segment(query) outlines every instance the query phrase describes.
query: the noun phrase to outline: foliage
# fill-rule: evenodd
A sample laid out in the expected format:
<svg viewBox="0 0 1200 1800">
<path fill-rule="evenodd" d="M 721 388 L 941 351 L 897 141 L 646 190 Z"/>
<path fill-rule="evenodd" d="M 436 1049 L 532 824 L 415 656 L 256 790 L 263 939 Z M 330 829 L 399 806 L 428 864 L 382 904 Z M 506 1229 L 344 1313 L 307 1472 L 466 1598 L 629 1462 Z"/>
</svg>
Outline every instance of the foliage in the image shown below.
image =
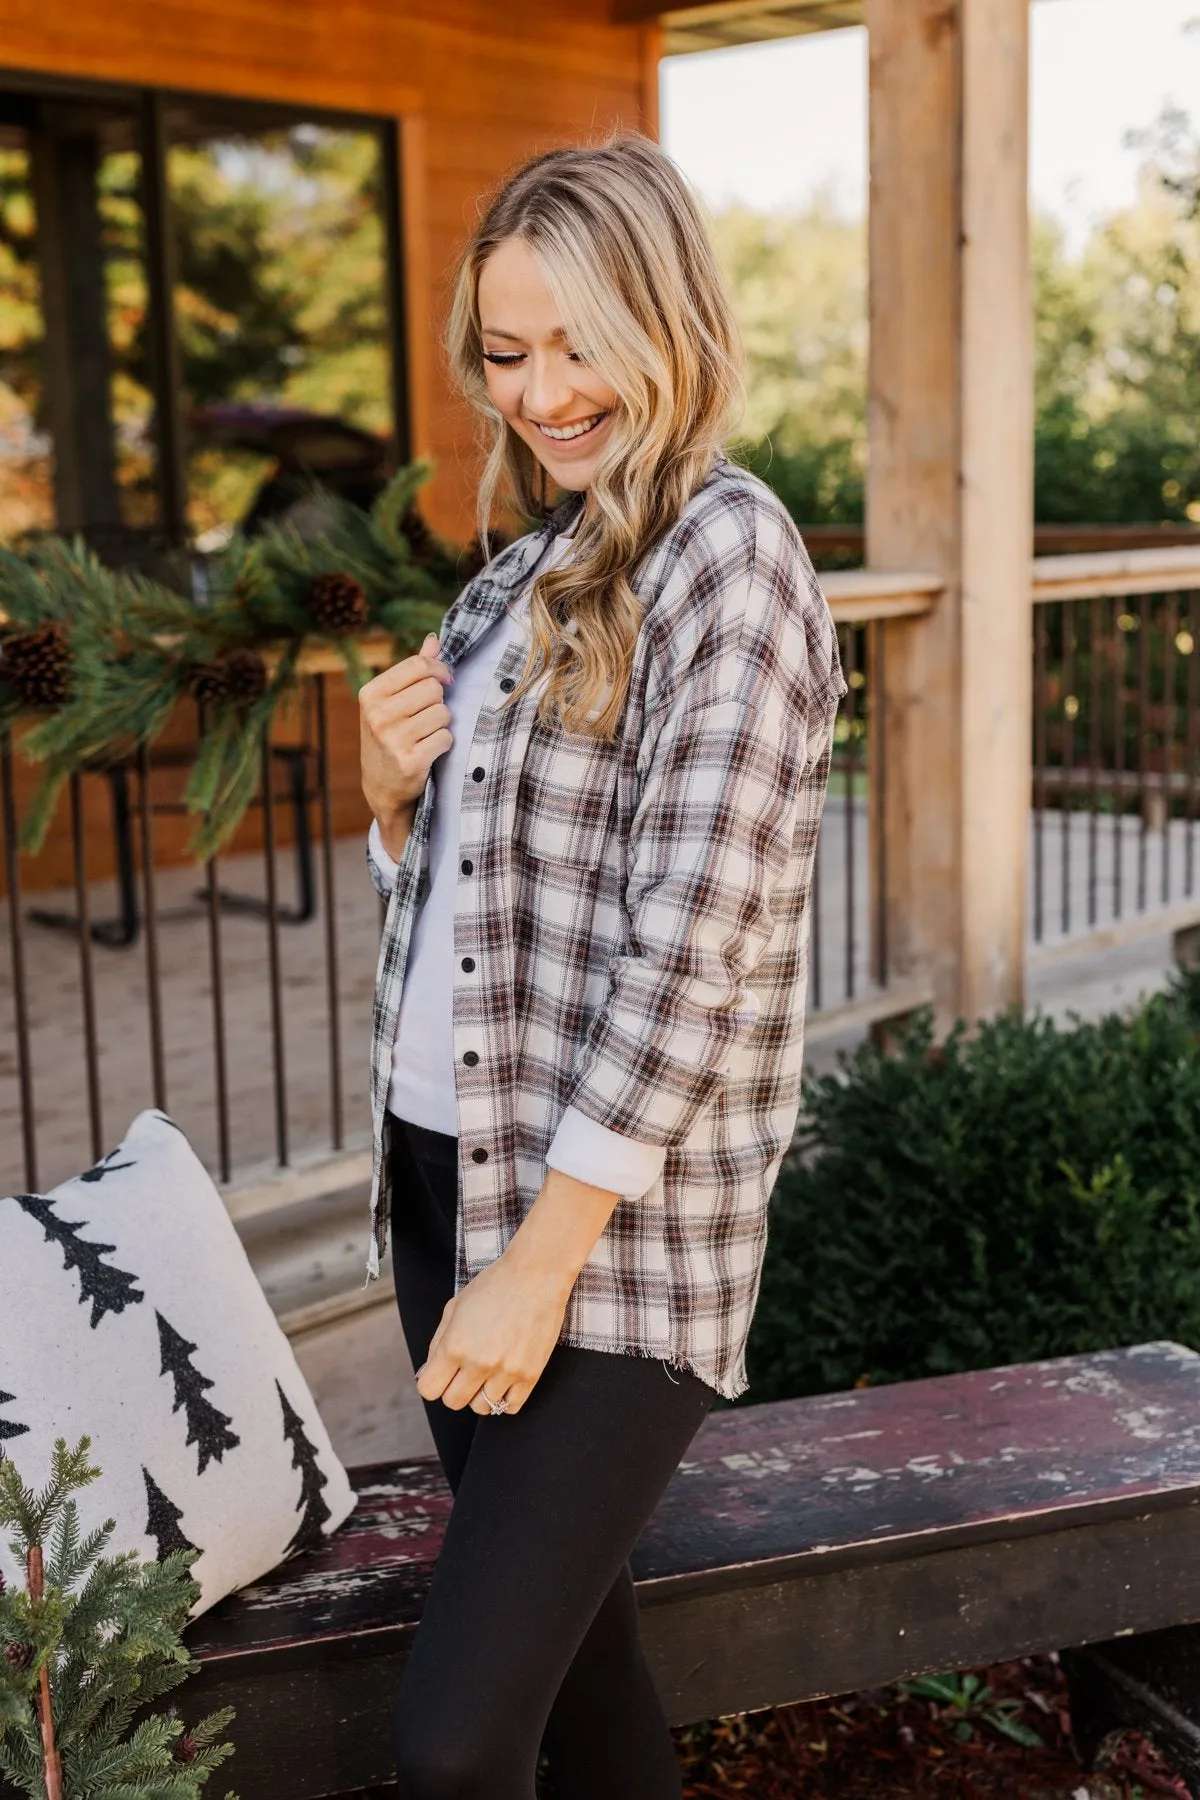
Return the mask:
<svg viewBox="0 0 1200 1800">
<path fill-rule="evenodd" d="M 986 1795 L 1018 1800 L 1078 1800 L 1084 1793 L 1098 1800 L 1150 1800 L 1151 1795 L 1187 1800 L 1188 1789 L 1144 1736 L 1130 1732 L 1104 1752 L 1102 1774 L 1082 1771 L 1070 1734 L 1069 1693 L 1058 1657 L 1039 1655 L 929 1682 L 949 1699 L 915 1697 L 912 1683 L 734 1715 L 675 1731 L 686 1800 L 862 1800 L 981 1800 Z M 1002 1713 L 1021 1727 L 1017 1736 L 992 1729 L 962 1735 L 964 1695 L 976 1700 L 987 1689 Z"/>
<path fill-rule="evenodd" d="M 40 791 L 23 824 L 24 843 L 35 850 L 43 840 L 59 790 L 74 770 L 153 742 L 185 693 L 205 700 L 200 747 L 184 799 L 201 821 L 192 847 L 208 856 L 230 837 L 251 801 L 259 777 L 263 741 L 278 704 L 296 684 L 298 660 L 306 640 L 323 636 L 334 643 L 355 690 L 369 675 L 353 633 L 323 630 L 312 598 L 322 577 L 333 576 L 362 600 L 362 628 L 386 631 L 398 654 L 410 653 L 438 623 L 461 578 L 460 556 L 419 522 L 413 510 L 416 493 L 432 471 L 421 462 L 397 473 L 368 514 L 332 495 L 319 496 L 328 529 L 308 540 L 290 526 L 267 528 L 251 540 L 237 539 L 205 566 L 206 605 L 200 606 L 163 585 L 107 568 L 82 544 L 47 538 L 33 541 L 24 554 L 0 550 L 0 732 L 32 703 L 14 675 L 13 644 L 53 620 L 65 639 L 67 697 L 20 738 L 21 752 L 46 768 Z M 274 667 L 262 654 L 274 651 Z"/>
<path fill-rule="evenodd" d="M 1063 1029 L 1044 1017 L 1003 1016 L 937 1043 L 927 1013 L 910 1027 L 893 1054 L 869 1045 L 806 1089 L 800 1128 L 774 1192 L 767 1258 L 749 1352 L 752 1399 L 761 1401 L 1169 1338 L 1200 1348 L 1200 976 L 1187 972 L 1128 1021 L 1116 1015 Z"/>
<path fill-rule="evenodd" d="M 771 482 L 797 520 L 849 524 L 861 521 L 865 464 L 866 318 L 865 229 L 861 222 L 845 220 L 820 198 L 805 213 L 764 215 L 740 205 L 723 210 L 713 221 L 714 242 L 728 280 L 747 352 L 746 409 L 740 428 L 743 460 Z"/>
<path fill-rule="evenodd" d="M 89 1441 L 85 1436 L 73 1450 L 57 1441 L 49 1483 L 40 1493 L 24 1486 L 11 1460 L 0 1456 L 0 1524 L 16 1530 L 11 1552 L 25 1566 L 33 1546 L 45 1547 L 44 1589 L 40 1597 L 30 1588 L 0 1592 L 0 1769 L 24 1794 L 44 1800 L 43 1739 L 36 1698 L 44 1669 L 47 1673 L 56 1747 L 62 1761 L 64 1800 L 193 1800 L 233 1747 L 219 1739 L 234 1714 L 227 1708 L 186 1729 L 174 1712 L 147 1713 L 146 1709 L 199 1668 L 179 1636 L 200 1590 L 188 1571 L 198 1552 L 181 1550 L 158 1562 L 143 1563 L 133 1551 L 108 1558 L 103 1553 L 115 1528 L 113 1521 L 82 1537 L 74 1494 L 100 1473 L 88 1463 Z"/>
<path fill-rule="evenodd" d="M 990 1685 L 973 1671 L 960 1675 L 953 1674 L 921 1678 L 900 1683 L 901 1690 L 914 1698 L 928 1700 L 948 1709 L 952 1718 L 954 1736 L 961 1741 L 971 1740 L 977 1725 L 983 1724 L 1014 1742 L 1029 1747 L 1041 1748 L 1043 1741 L 1041 1735 L 1020 1722 L 1021 1700 L 997 1699 Z"/>
<path fill-rule="evenodd" d="M 1168 111 L 1142 138 L 1146 159 L 1138 202 L 1098 224 L 1080 251 L 1070 249 L 1060 228 L 1048 218 L 1035 222 L 1033 249 L 1035 352 L 1035 517 L 1041 522 L 1128 522 L 1200 520 L 1200 140 L 1181 113 Z M 866 249 L 864 228 L 819 200 L 804 212 L 763 215 L 737 205 L 717 214 L 713 232 L 747 348 L 747 398 L 741 455 L 771 483 L 799 522 L 837 524 L 862 522 L 867 431 Z"/>
</svg>

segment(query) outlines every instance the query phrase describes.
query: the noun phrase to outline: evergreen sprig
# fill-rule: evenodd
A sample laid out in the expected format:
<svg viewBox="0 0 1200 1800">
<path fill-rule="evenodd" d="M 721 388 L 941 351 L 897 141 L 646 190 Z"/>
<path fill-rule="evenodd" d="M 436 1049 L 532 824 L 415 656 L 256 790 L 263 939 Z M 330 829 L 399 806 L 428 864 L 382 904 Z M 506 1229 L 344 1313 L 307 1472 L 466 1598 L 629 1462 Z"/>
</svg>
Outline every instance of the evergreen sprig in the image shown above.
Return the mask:
<svg viewBox="0 0 1200 1800">
<path fill-rule="evenodd" d="M 363 630 L 387 632 L 396 655 L 411 653 L 439 621 L 470 566 L 464 556 L 430 530 L 415 512 L 416 496 L 433 471 L 424 459 L 398 471 L 368 513 L 313 486 L 325 529 L 309 538 L 290 525 L 271 525 L 253 539 L 238 537 L 204 566 L 202 603 L 147 578 L 109 569 L 81 542 L 46 536 L 31 541 L 21 553 L 0 549 L 0 737 L 14 726 L 31 705 L 18 673 L 31 636 L 50 627 L 49 644 L 35 645 L 42 710 L 19 735 L 21 753 L 42 767 L 42 777 L 22 825 L 22 845 L 31 852 L 40 848 L 65 782 L 85 766 L 101 767 L 154 742 L 186 695 L 202 698 L 199 748 L 184 800 L 199 822 L 190 849 L 206 858 L 228 842 L 252 800 L 262 773 L 263 753 L 277 709 L 295 689 L 301 650 L 313 638 L 333 643 L 355 693 L 371 674 L 353 633 L 331 634 L 312 598 L 331 577 L 362 598 Z M 224 679 L 240 655 L 242 683 Z M 253 691 L 244 691 L 248 663 Z"/>
<path fill-rule="evenodd" d="M 192 1800 L 234 1747 L 221 1738 L 234 1713 L 226 1708 L 187 1728 L 173 1711 L 147 1714 L 148 1707 L 181 1684 L 198 1668 L 179 1635 L 200 1589 L 188 1571 L 198 1552 L 178 1551 L 158 1562 L 143 1562 L 134 1551 L 106 1557 L 114 1521 L 83 1536 L 73 1494 L 100 1474 L 89 1462 L 90 1441 L 85 1436 L 72 1451 L 61 1438 L 55 1445 L 49 1482 L 40 1492 L 23 1484 L 10 1457 L 0 1455 L 0 1526 L 16 1529 L 10 1548 L 19 1565 L 28 1567 L 31 1549 L 43 1547 L 44 1591 L 36 1598 L 28 1588 L 0 1592 L 0 1771 L 33 1800 L 45 1800 L 44 1749 L 36 1697 L 46 1670 L 57 1751 L 61 1759 L 64 1800 Z"/>
</svg>

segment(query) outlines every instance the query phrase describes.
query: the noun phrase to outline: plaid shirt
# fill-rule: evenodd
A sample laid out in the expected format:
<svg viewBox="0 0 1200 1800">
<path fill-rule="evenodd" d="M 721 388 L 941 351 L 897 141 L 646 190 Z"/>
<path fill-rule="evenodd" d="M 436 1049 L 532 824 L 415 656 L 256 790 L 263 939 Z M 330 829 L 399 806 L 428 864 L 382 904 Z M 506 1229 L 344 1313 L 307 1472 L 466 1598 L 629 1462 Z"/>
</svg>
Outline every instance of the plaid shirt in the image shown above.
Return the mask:
<svg viewBox="0 0 1200 1800">
<path fill-rule="evenodd" d="M 798 533 L 777 499 L 757 479 L 723 458 L 643 563 L 634 584 L 644 610 L 621 729 L 611 744 L 534 719 L 546 673 L 517 705 L 504 702 L 524 667 L 528 639 L 518 636 L 502 657 L 480 712 L 461 800 L 460 873 L 454 922 L 453 1034 L 459 1131 L 458 1289 L 501 1254 L 543 1186 L 546 1150 L 568 1104 L 617 1133 L 667 1150 L 662 1175 L 640 1199 L 621 1198 L 572 1292 L 560 1341 L 587 1348 L 652 1356 L 689 1369 L 729 1399 L 745 1390 L 745 1348 L 764 1256 L 769 1194 L 797 1121 L 800 1097 L 810 889 L 837 703 L 845 690 L 832 620 Z M 369 1274 L 378 1275 L 388 1216 L 387 1087 L 412 923 L 425 888 L 434 781 L 429 778 L 393 885 L 371 861 L 372 880 L 388 902 L 374 1000 L 372 1074 L 374 1165 Z M 440 656 L 453 669 L 528 579 L 581 502 L 572 496 L 542 528 L 516 541 L 470 582 L 445 615 Z"/>
</svg>

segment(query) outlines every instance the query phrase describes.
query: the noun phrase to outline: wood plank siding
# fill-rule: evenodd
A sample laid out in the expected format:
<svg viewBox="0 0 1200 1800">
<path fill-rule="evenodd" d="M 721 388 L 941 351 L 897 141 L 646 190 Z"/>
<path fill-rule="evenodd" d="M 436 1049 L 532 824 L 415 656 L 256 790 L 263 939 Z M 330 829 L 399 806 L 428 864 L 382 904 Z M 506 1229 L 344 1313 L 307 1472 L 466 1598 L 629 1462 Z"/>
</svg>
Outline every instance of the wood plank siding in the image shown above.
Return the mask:
<svg viewBox="0 0 1200 1800">
<path fill-rule="evenodd" d="M 437 341 L 453 260 L 483 195 L 516 163 L 539 151 L 625 126 L 657 131 L 658 26 L 651 22 L 611 23 L 608 0 L 511 0 L 501 9 L 476 0 L 439 0 L 438 7 L 403 0 L 133 0 L 117 8 L 96 0 L 5 0 L 0 60 L 9 71 L 304 105 L 396 119 L 400 126 L 402 225 L 411 445 L 435 458 L 439 474 L 425 501 L 431 521 L 451 535 L 470 531 L 475 461 L 473 423 L 449 390 Z M 366 816 L 351 771 L 357 727 L 354 704 L 340 682 L 330 682 L 339 830 L 359 830 Z M 69 832 L 64 811 L 45 852 L 22 872 L 31 889 L 70 880 Z M 112 873 L 107 799 L 95 781 L 87 810 L 89 874 Z M 180 820 L 159 821 L 162 860 L 177 860 L 187 831 Z M 254 845 L 260 826 L 252 814 L 238 847 Z M 21 765 L 20 788 L 32 785 Z"/>
</svg>

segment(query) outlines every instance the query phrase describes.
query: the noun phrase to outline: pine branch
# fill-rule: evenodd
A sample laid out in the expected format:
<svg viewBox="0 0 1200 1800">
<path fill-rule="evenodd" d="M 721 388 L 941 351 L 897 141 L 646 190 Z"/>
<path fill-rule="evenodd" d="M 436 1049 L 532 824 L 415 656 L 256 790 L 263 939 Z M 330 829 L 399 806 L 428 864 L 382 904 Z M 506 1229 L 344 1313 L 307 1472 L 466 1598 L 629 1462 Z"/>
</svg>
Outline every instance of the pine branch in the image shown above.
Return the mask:
<svg viewBox="0 0 1200 1800">
<path fill-rule="evenodd" d="M 433 463 L 428 459 L 419 459 L 397 471 L 374 502 L 371 515 L 372 526 L 391 555 L 403 562 L 409 560 L 409 549 L 403 523 L 420 490 L 434 474 Z"/>
<path fill-rule="evenodd" d="M 201 698 L 200 672 L 223 664 L 230 653 L 284 646 L 269 692 L 251 705 L 219 703 L 210 679 L 201 748 L 188 785 L 188 805 L 200 821 L 189 849 L 200 857 L 211 856 L 229 841 L 255 795 L 261 737 L 295 680 L 295 663 L 306 637 L 314 633 L 339 646 L 351 690 L 357 691 L 370 676 L 352 635 L 342 635 L 342 610 L 315 586 L 323 576 L 361 590 L 366 628 L 385 626 L 403 654 L 415 649 L 427 631 L 438 628 L 446 604 L 461 585 L 461 554 L 426 526 L 413 505 L 433 466 L 418 461 L 396 473 L 369 513 L 313 486 L 327 523 L 320 535 L 305 539 L 291 524 L 269 526 L 253 540 L 237 538 L 206 565 L 206 604 L 140 576 L 109 569 L 82 542 L 40 537 L 21 554 L 0 550 L 0 732 L 41 708 L 19 738 L 22 755 L 41 766 L 36 792 L 24 811 L 20 841 L 30 852 L 42 847 L 69 778 L 84 767 L 99 767 L 156 740 L 193 686 Z M 5 663 L 4 631 L 39 640 Z M 358 631 L 353 597 L 346 628 Z"/>
<path fill-rule="evenodd" d="M 42 1542 L 51 1521 L 69 1494 L 99 1478 L 100 1470 L 88 1462 L 91 1438 L 85 1435 L 71 1451 L 63 1438 L 57 1439 L 53 1451 L 50 1481 L 40 1494 L 22 1484 L 11 1457 L 0 1457 L 0 1526 L 15 1525 L 24 1543 L 18 1560 L 22 1562 L 30 1545 Z"/>
<path fill-rule="evenodd" d="M 198 1588 L 188 1573 L 195 1551 L 177 1551 L 160 1562 L 145 1563 L 133 1552 L 101 1557 L 111 1526 L 81 1537 L 72 1492 L 97 1474 L 87 1461 L 87 1439 L 71 1451 L 61 1439 L 55 1449 L 50 1483 L 40 1493 L 24 1486 L 6 1459 L 0 1459 L 0 1513 L 21 1532 L 15 1549 L 28 1555 L 31 1582 L 25 1590 L 0 1592 L 0 1634 L 6 1643 L 29 1646 L 29 1656 L 0 1660 L 0 1770 L 34 1800 L 44 1800 L 44 1770 L 54 1772 L 48 1746 L 61 1758 L 66 1800 L 118 1800 L 123 1794 L 143 1800 L 196 1800 L 209 1775 L 232 1751 L 220 1738 L 230 1715 L 211 1715 L 187 1735 L 174 1713 L 147 1713 L 147 1708 L 186 1679 L 198 1666 L 180 1637 Z M 71 1577 L 70 1585 L 35 1581 L 42 1558 L 25 1533 L 31 1526 L 40 1540 L 48 1532 L 54 1553 L 46 1575 Z M 36 1684 L 41 1695 L 40 1720 L 46 1727 L 46 1743 L 30 1699 Z"/>
</svg>

